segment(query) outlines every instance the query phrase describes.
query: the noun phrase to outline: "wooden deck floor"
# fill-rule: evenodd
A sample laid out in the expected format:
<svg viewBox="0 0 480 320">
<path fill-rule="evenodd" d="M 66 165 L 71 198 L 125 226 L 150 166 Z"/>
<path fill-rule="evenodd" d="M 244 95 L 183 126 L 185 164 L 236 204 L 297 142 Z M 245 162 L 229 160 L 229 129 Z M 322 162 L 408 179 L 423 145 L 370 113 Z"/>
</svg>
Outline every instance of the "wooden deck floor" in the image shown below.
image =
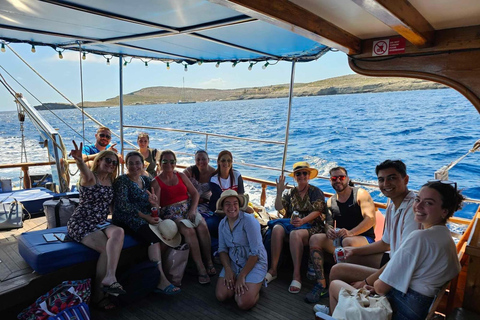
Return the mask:
<svg viewBox="0 0 480 320">
<path fill-rule="evenodd" d="M 200 285 L 193 273 L 186 272 L 183 282 L 181 294 L 173 297 L 151 294 L 138 302 L 105 312 L 91 308 L 92 319 L 141 319 L 182 320 L 194 318 L 201 319 L 223 320 L 230 319 L 287 320 L 292 319 L 314 319 L 313 305 L 304 302 L 304 297 L 311 289 L 313 284 L 304 278 L 302 291 L 298 294 L 291 294 L 287 291 L 291 278 L 291 266 L 289 265 L 279 271 L 279 277 L 268 286 L 261 289 L 259 304 L 249 311 L 243 311 L 238 308 L 233 300 L 225 303 L 218 302 L 215 297 L 215 288 L 218 276 L 212 277 L 212 283 L 208 285 Z M 18 286 L 25 286 L 33 279 L 40 281 L 43 276 L 36 275 L 17 252 L 17 237 L 23 232 L 47 228 L 45 216 L 33 219 L 25 220 L 23 228 L 0 232 L 0 301 L 4 302 L 1 294 Z M 9 310 L 8 319 L 13 318 L 20 310 Z M 52 279 L 48 279 L 48 283 L 51 283 L 51 288 L 58 284 Z M 328 299 L 324 299 L 321 303 L 328 304 Z M 216 265 L 218 272 L 221 266 Z M 77 279 L 73 274 L 71 279 Z M 35 296 L 40 296 L 43 292 Z"/>
</svg>

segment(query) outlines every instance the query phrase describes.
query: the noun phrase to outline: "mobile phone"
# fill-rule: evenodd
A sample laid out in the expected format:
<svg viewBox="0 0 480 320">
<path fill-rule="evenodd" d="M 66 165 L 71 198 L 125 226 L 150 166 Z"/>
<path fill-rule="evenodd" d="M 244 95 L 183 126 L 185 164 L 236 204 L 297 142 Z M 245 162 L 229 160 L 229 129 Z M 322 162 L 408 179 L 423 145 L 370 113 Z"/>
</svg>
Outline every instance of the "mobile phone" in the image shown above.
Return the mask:
<svg viewBox="0 0 480 320">
<path fill-rule="evenodd" d="M 60 240 L 59 239 L 55 237 L 56 236 L 52 233 L 46 233 L 48 234 L 43 234 L 44 239 L 48 242 L 52 242 Z"/>
<path fill-rule="evenodd" d="M 104 222 L 103 222 L 97 225 L 96 227 L 99 229 L 103 229 L 109 226 L 111 223 L 107 221 L 106 221 Z"/>
<path fill-rule="evenodd" d="M 62 233 L 55 233 L 54 236 L 59 240 L 63 242 L 64 241 L 65 241 L 66 234 Z"/>
</svg>

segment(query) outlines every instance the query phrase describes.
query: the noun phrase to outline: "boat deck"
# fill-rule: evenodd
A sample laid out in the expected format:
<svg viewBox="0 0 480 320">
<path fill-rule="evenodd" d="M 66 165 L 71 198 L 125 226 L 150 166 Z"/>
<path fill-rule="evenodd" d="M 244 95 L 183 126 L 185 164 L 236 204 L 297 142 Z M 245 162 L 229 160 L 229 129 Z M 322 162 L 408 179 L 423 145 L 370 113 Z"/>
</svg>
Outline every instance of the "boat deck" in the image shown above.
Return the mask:
<svg viewBox="0 0 480 320">
<path fill-rule="evenodd" d="M 181 294 L 173 297 L 151 294 L 138 302 L 106 312 L 91 308 L 92 319 L 152 319 L 181 320 L 194 317 L 200 319 L 256 319 L 267 320 L 298 319 L 314 319 L 313 306 L 304 302 L 305 294 L 311 290 L 313 283 L 304 278 L 301 294 L 291 294 L 287 291 L 291 278 L 292 267 L 288 264 L 291 259 L 286 259 L 287 263 L 284 268 L 279 271 L 279 277 L 268 286 L 261 289 L 259 304 L 249 311 L 241 311 L 232 300 L 222 304 L 215 299 L 215 288 L 218 276 L 212 277 L 212 283 L 208 285 L 200 285 L 197 281 L 195 274 L 188 269 L 184 277 Z M 24 221 L 24 228 L 0 232 L 0 300 L 5 303 L 4 295 L 20 286 L 31 284 L 33 280 L 37 282 L 51 282 L 51 288 L 58 284 L 55 278 L 37 275 L 27 264 L 18 253 L 17 246 L 17 236 L 24 232 L 47 228 L 45 216 Z M 16 308 L 3 308 L 2 314 L 8 319 L 13 318 L 21 311 Z M 328 299 L 324 299 L 321 303 L 328 304 Z M 71 279 L 78 279 L 73 272 Z M 38 292 L 37 297 L 46 292 Z M 221 267 L 217 265 L 217 272 Z M 305 271 L 301 271 L 304 276 Z"/>
</svg>

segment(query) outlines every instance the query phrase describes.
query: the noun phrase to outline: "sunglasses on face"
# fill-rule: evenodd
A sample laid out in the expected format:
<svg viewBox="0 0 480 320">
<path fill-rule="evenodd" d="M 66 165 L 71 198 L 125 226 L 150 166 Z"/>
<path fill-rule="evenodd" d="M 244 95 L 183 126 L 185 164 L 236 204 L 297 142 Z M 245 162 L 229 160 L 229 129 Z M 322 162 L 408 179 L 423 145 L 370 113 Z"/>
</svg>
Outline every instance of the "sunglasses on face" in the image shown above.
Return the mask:
<svg viewBox="0 0 480 320">
<path fill-rule="evenodd" d="M 104 138 L 111 139 L 111 135 L 106 134 L 102 133 L 101 133 L 98 135 L 102 138 Z"/>
<path fill-rule="evenodd" d="M 232 162 L 232 159 L 221 159 L 220 162 L 223 163 L 227 162 L 230 163 Z"/>
<path fill-rule="evenodd" d="M 161 162 L 162 164 L 166 164 L 170 163 L 172 165 L 176 163 L 176 161 L 174 160 L 162 160 Z"/>
<path fill-rule="evenodd" d="M 454 187 L 456 193 L 457 191 L 457 183 L 453 181 L 444 180 L 432 179 L 434 180 L 429 180 L 426 182 L 431 183 L 436 183 L 436 182 L 444 184 L 451 185 Z"/>
<path fill-rule="evenodd" d="M 305 171 L 297 171 L 299 172 L 295 172 L 295 176 L 298 177 L 302 175 L 305 176 L 309 175 L 309 172 Z"/>
<path fill-rule="evenodd" d="M 107 164 L 111 164 L 115 166 L 119 165 L 118 164 L 118 161 L 114 160 L 113 160 L 110 158 L 103 158 L 103 159 Z"/>
<path fill-rule="evenodd" d="M 346 176 L 333 176 L 329 178 L 331 179 L 330 180 L 334 182 L 338 180 L 340 181 L 344 181 L 346 178 Z"/>
</svg>

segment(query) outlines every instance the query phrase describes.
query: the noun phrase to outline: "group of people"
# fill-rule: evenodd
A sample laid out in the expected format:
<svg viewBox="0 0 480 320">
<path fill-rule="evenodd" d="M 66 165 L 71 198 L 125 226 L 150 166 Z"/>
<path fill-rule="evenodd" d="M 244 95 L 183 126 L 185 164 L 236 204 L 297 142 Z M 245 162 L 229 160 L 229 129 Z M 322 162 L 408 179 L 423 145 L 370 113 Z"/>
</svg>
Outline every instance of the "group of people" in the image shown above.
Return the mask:
<svg viewBox="0 0 480 320">
<path fill-rule="evenodd" d="M 216 298 L 221 301 L 234 297 L 240 309 L 250 309 L 258 302 L 261 285 L 276 280 L 284 240 L 288 239 L 293 265 L 293 275 L 288 291 L 297 295 L 302 289 L 301 265 L 304 249 L 308 245 L 310 259 L 315 275 L 315 285 L 305 298 L 306 302 L 317 303 L 323 297 L 330 297 L 330 308 L 316 304 L 313 310 L 329 313 L 335 309 L 341 288 L 352 289 L 365 287 L 373 294 L 387 295 L 394 311 L 394 319 L 424 319 L 430 304 L 439 288 L 458 274 L 460 267 L 453 242 L 445 225 L 446 221 L 461 205 L 463 197 L 457 189 L 457 184 L 446 181 L 432 181 L 425 184 L 417 195 L 407 189 L 408 177 L 404 162 L 387 160 L 375 167 L 381 192 L 391 200 L 385 215 L 385 227 L 382 239 L 375 241 L 376 208 L 367 190 L 353 186 L 345 168 L 337 167 L 330 169 L 330 182 L 336 192 L 326 203 L 323 191 L 309 183 L 319 173 L 306 162 L 295 163 L 291 174 L 297 185 L 290 189 L 283 175 L 278 178 L 275 206 L 280 218 L 270 222 L 269 264 L 259 225 L 251 213 L 241 174 L 232 167 L 233 155 L 225 150 L 218 154 L 216 170 L 210 166 L 208 153 L 202 149 L 195 153 L 195 164 L 180 172 L 175 169 L 177 159 L 175 153 L 169 150 L 161 152 L 148 148 L 149 136 L 143 133 L 138 136 L 139 150 L 130 152 L 125 156 L 126 174 L 118 176 L 118 166 L 122 159 L 110 144 L 111 134 L 109 128 L 100 128 L 96 135 L 96 144 L 82 148 L 75 143 L 71 154 L 80 170 L 80 203 L 68 223 L 69 235 L 75 240 L 99 252 L 94 300 L 104 309 L 113 308 L 107 295 L 126 293 L 114 276 L 123 244 L 124 232 L 132 234 L 148 246 L 148 259 L 157 262 L 161 277 L 155 292 L 168 295 L 178 294 L 182 291 L 167 280 L 162 265 L 162 253 L 168 246 L 177 247 L 184 240 L 191 248 L 190 252 L 197 269 L 199 283 L 207 284 L 216 272 L 212 259 L 212 237 L 218 240 L 218 252 L 222 267 L 216 286 Z M 340 245 L 348 263 L 337 263 L 332 267 L 328 281 L 325 276 L 324 263 Z M 111 212 L 112 223 L 105 222 Z"/>
</svg>

